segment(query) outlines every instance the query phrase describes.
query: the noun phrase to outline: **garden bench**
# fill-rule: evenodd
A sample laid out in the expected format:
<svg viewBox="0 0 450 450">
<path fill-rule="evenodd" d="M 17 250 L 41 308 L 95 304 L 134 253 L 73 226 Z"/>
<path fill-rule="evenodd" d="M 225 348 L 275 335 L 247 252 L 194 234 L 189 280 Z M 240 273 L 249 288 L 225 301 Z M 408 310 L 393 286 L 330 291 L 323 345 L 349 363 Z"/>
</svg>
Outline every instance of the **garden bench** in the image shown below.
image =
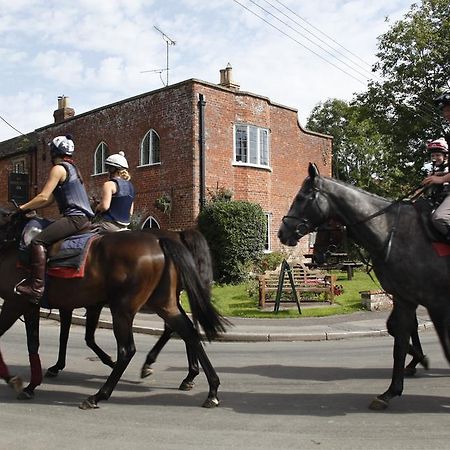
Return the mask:
<svg viewBox="0 0 450 450">
<path fill-rule="evenodd" d="M 290 267 L 296 292 L 298 299 L 305 301 L 323 301 L 334 302 L 336 276 L 328 274 L 322 271 L 309 269 L 305 265 L 297 263 Z M 275 302 L 276 295 L 279 288 L 280 276 L 280 269 L 273 271 L 267 271 L 258 277 L 259 287 L 259 307 L 264 308 L 267 302 Z M 284 280 L 282 288 L 282 293 L 292 294 L 292 288 L 290 283 L 288 270 L 284 274 Z"/>
</svg>

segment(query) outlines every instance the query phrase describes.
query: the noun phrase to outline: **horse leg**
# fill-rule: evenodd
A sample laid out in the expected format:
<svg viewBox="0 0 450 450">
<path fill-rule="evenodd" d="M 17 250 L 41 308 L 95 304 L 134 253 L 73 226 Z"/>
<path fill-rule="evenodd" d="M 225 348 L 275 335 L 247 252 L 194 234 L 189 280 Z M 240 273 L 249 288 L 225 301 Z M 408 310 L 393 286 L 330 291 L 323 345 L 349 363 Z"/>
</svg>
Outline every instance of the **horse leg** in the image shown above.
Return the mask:
<svg viewBox="0 0 450 450">
<path fill-rule="evenodd" d="M 429 367 L 429 360 L 426 355 L 424 355 L 421 344 L 418 332 L 418 327 L 417 316 L 416 314 L 415 321 L 416 327 L 411 336 L 411 344 L 409 345 L 408 352 L 412 357 L 412 359 L 409 364 L 405 368 L 405 376 L 411 376 L 415 375 L 416 371 L 416 365 L 421 364 L 427 371 Z"/>
<path fill-rule="evenodd" d="M 106 353 L 96 344 L 95 339 L 95 332 L 99 321 L 100 315 L 103 305 L 97 305 L 86 308 L 86 318 L 85 339 L 86 345 L 98 356 L 102 363 L 112 368 L 113 368 L 115 364 L 110 355 Z"/>
<path fill-rule="evenodd" d="M 165 322 L 163 333 L 148 354 L 145 362 L 141 370 L 141 378 L 145 378 L 149 376 L 153 373 L 152 364 L 154 364 L 160 352 L 173 335 L 173 331 Z M 194 352 L 191 350 L 189 345 L 185 343 L 189 369 L 187 375 L 178 388 L 185 391 L 191 390 L 195 386 L 194 379 L 199 373 L 199 368 L 198 361 Z"/>
<path fill-rule="evenodd" d="M 20 299 L 16 297 L 5 299 L 0 312 L 0 337 L 4 335 L 6 331 L 8 331 L 19 318 L 22 314 L 24 310 L 28 310 L 32 305 L 27 303 L 25 307 L 21 310 L 19 306 Z M 11 375 L 10 371 L 3 358 L 1 351 L 0 352 L 0 378 L 4 380 L 16 393 L 22 392 L 23 386 L 23 382 L 20 376 L 16 375 Z"/>
<path fill-rule="evenodd" d="M 141 378 L 145 378 L 149 376 L 153 373 L 152 365 L 156 360 L 158 356 L 162 349 L 170 339 L 173 333 L 173 331 L 165 322 L 163 334 L 160 337 L 156 343 L 147 355 L 145 362 L 141 370 Z"/>
<path fill-rule="evenodd" d="M 87 398 L 79 406 L 82 410 L 98 408 L 98 402 L 104 400 L 108 400 L 122 375 L 134 355 L 136 351 L 132 329 L 132 325 L 134 316 L 122 311 L 120 313 L 112 309 L 113 321 L 113 329 L 117 344 L 117 360 L 110 375 L 104 384 L 96 394 Z"/>
<path fill-rule="evenodd" d="M 444 312 L 440 309 L 429 309 L 429 314 L 432 321 L 434 325 L 443 349 L 445 357 L 450 364 L 450 308 L 446 308 Z"/>
<path fill-rule="evenodd" d="M 394 305 L 393 310 L 387 322 L 387 327 L 388 331 L 394 338 L 393 358 L 394 360 L 391 383 L 387 391 L 375 398 L 371 403 L 369 408 L 375 410 L 383 410 L 387 408 L 390 400 L 397 396 L 401 396 L 403 391 L 404 379 L 404 373 L 405 361 L 411 335 L 416 327 L 414 327 L 414 321 L 415 307 L 411 307 L 406 304 L 400 304 L 394 297 Z"/>
<path fill-rule="evenodd" d="M 16 397 L 20 400 L 29 400 L 34 398 L 34 394 L 35 388 L 41 384 L 43 379 L 41 361 L 38 353 L 40 344 L 39 337 L 39 325 L 40 321 L 39 308 L 34 308 L 24 315 L 25 323 L 30 366 L 31 373 L 30 382 Z"/>
<path fill-rule="evenodd" d="M 48 368 L 45 374 L 45 377 L 53 378 L 58 376 L 59 372 L 65 368 L 66 362 L 66 354 L 70 328 L 72 320 L 72 315 L 73 311 L 71 310 L 59 309 L 60 322 L 60 326 L 59 347 L 58 358 L 56 364 Z"/>
<path fill-rule="evenodd" d="M 209 391 L 208 396 L 202 406 L 208 408 L 219 406 L 219 401 L 217 395 L 218 388 L 220 384 L 219 378 L 207 356 L 197 331 L 194 327 L 192 322 L 184 312 L 171 317 L 162 317 L 168 324 L 185 342 L 187 347 L 190 349 L 192 357 L 198 360 L 204 371 L 208 381 L 209 387 Z"/>
</svg>

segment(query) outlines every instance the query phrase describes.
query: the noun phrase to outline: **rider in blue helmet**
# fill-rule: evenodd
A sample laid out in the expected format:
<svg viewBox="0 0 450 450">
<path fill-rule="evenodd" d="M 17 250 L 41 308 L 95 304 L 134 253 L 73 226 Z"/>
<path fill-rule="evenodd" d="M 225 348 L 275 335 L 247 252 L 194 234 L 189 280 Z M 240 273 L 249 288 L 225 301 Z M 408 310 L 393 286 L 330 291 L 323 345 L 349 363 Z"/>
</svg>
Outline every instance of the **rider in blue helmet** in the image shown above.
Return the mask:
<svg viewBox="0 0 450 450">
<path fill-rule="evenodd" d="M 46 262 L 47 256 L 47 248 L 57 241 L 76 233 L 90 225 L 90 220 L 94 215 L 89 203 L 88 196 L 81 176 L 72 159 L 75 147 L 71 136 L 57 136 L 49 143 L 52 165 L 49 175 L 41 192 L 28 202 L 18 208 L 23 212 L 44 208 L 56 202 L 63 217 L 53 222 L 32 240 L 30 246 L 31 250 L 30 277 L 17 284 L 14 290 L 17 294 L 25 296 L 34 304 L 38 304 L 44 292 Z"/>
</svg>

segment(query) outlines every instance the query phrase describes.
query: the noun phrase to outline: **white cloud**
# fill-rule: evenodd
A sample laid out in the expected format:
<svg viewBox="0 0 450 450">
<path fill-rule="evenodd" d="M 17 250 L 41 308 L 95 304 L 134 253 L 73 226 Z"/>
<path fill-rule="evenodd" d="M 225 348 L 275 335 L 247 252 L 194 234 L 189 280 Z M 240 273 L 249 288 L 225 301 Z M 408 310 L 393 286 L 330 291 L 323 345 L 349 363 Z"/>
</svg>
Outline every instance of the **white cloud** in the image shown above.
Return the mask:
<svg viewBox="0 0 450 450">
<path fill-rule="evenodd" d="M 177 43 L 169 48 L 171 83 L 194 77 L 215 83 L 219 82 L 219 70 L 229 62 L 233 65 L 235 79 L 242 89 L 268 97 L 272 100 L 299 109 L 302 124 L 314 105 L 331 97 L 349 99 L 353 92 L 363 90 L 365 86 L 332 66 L 244 9 L 232 0 L 77 0 L 20 0 L 10 1 L 0 0 L 0 48 L 2 83 L 0 87 L 0 114 L 24 132 L 49 123 L 59 94 L 69 95 L 78 114 L 107 103 L 163 87 L 159 74 L 141 71 L 166 68 L 166 41 L 152 26 L 156 25 Z M 398 20 L 413 2 L 405 0 L 349 0 L 311 0 L 307 1 L 285 0 L 281 2 L 369 63 L 373 64 L 377 37 L 390 27 L 384 20 L 386 14 Z M 286 26 L 272 20 L 276 26 L 308 47 L 314 46 Z M 270 0 L 272 4 L 296 21 L 315 33 L 306 23 L 283 8 L 278 0 Z M 15 132 L 0 121 L 0 140 L 15 136 Z M 33 114 L 18 100 L 25 97 L 33 100 Z M 249 0 L 238 1 L 261 14 Z M 275 13 L 265 0 L 257 0 L 261 5 Z M 295 27 L 299 26 L 284 16 L 283 20 Z M 331 59 L 326 53 L 314 47 L 326 59 Z"/>
</svg>

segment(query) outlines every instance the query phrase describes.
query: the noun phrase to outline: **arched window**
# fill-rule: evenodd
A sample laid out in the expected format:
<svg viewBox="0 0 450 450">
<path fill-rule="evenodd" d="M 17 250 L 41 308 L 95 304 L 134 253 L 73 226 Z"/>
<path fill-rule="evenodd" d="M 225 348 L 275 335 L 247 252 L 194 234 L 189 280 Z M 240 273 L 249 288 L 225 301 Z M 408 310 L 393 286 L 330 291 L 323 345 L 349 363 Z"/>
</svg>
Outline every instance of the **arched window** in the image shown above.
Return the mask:
<svg viewBox="0 0 450 450">
<path fill-rule="evenodd" d="M 97 147 L 94 153 L 94 175 L 98 174 L 102 174 L 106 172 L 105 164 L 105 160 L 108 154 L 108 147 L 106 143 L 102 141 Z"/>
<path fill-rule="evenodd" d="M 160 226 L 156 219 L 152 216 L 149 216 L 143 223 L 141 227 L 141 229 L 150 228 L 160 228 Z"/>
<path fill-rule="evenodd" d="M 157 164 L 161 162 L 160 157 L 160 139 L 158 135 L 155 130 L 151 129 L 146 134 L 143 139 L 141 144 L 140 157 L 140 165 L 142 166 L 146 165 Z"/>
</svg>

